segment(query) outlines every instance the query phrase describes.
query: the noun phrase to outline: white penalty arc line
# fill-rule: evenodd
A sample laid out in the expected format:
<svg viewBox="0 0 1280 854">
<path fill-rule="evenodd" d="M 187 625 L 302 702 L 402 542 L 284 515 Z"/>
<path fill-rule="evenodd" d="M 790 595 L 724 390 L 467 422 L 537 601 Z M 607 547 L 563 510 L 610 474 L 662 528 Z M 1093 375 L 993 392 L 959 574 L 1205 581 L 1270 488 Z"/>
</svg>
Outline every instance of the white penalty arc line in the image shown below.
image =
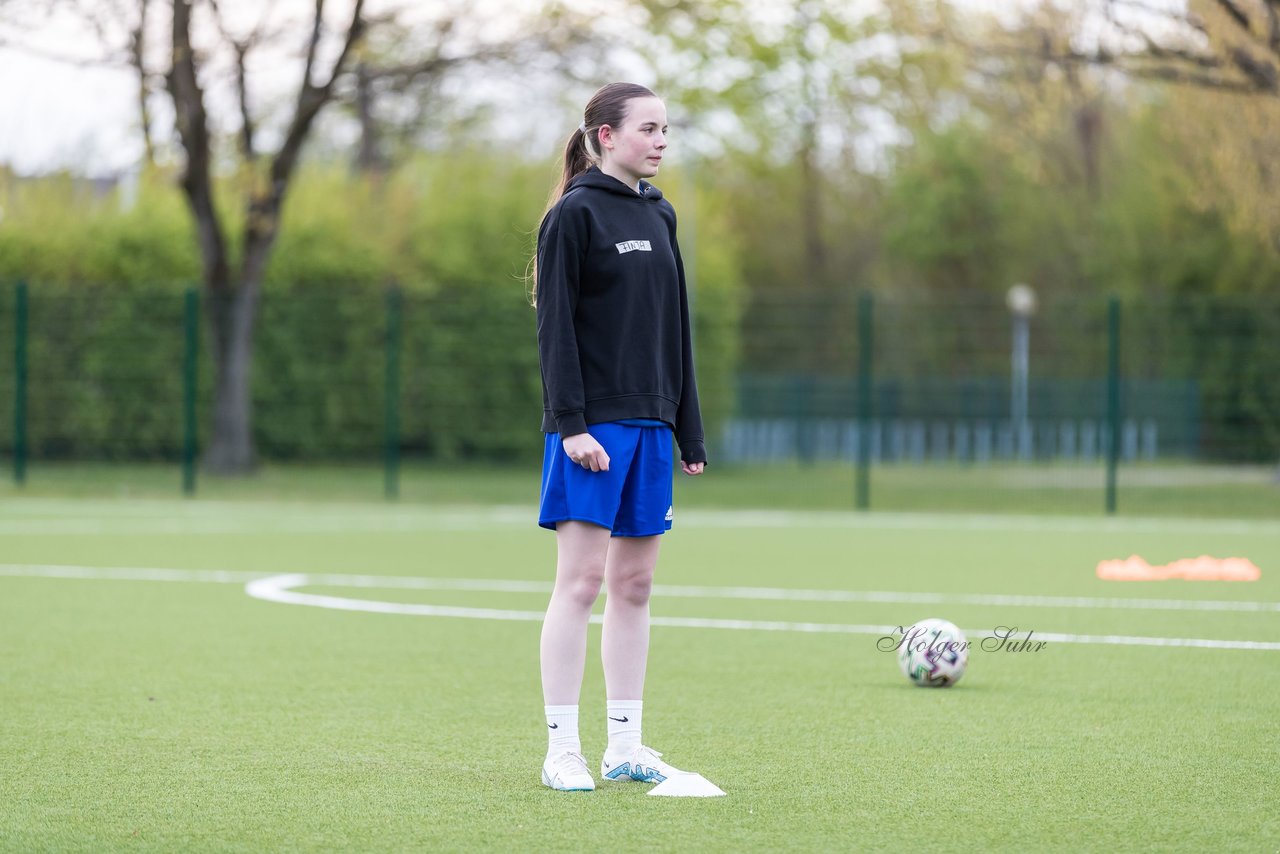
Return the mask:
<svg viewBox="0 0 1280 854">
<path fill-rule="evenodd" d="M 288 573 L 265 576 L 261 572 L 240 571 L 50 565 L 0 565 L 0 576 L 100 580 L 217 583 L 244 584 L 249 596 L 276 603 L 373 613 L 515 621 L 542 621 L 545 612 L 390 602 L 300 592 L 296 588 L 309 586 L 528 593 L 550 593 L 551 583 L 494 579 L 464 579 Z M 1095 599 L 1084 597 L 1052 597 L 804 590 L 777 588 L 736 588 L 654 585 L 655 596 L 793 601 L 865 602 L 896 604 L 952 604 L 1086 608 L 1119 608 L 1280 611 L 1280 603 L 1212 602 L 1185 600 Z M 653 616 L 650 623 L 656 626 L 812 633 L 892 635 L 897 626 Z M 1087 635 L 1035 632 L 1035 640 L 1067 643 L 1280 651 L 1280 642 L 1111 635 Z M 976 638 L 987 630 L 964 630 Z M 602 617 L 593 614 L 592 623 L 601 623 Z"/>
<path fill-rule="evenodd" d="M 299 592 L 296 588 L 321 584 L 323 577 L 313 578 L 304 574 L 288 574 L 254 580 L 246 585 L 246 591 L 251 597 L 277 603 L 371 613 L 497 620 L 541 622 L 545 615 L 544 611 L 525 611 L 377 601 Z M 899 627 L 895 626 L 671 617 L 653 616 L 649 621 L 655 626 L 756 631 L 783 631 L 809 633 L 866 634 L 892 637 Z M 1280 642 L 1272 642 L 1109 635 L 1082 635 L 1063 633 L 1035 633 L 1034 637 L 1040 641 L 1065 643 L 1280 651 Z M 984 636 L 982 631 L 965 629 L 966 634 L 976 637 Z M 1004 640 L 1014 645 L 1020 640 L 1031 641 L 1030 636 L 1022 639 L 1008 637 Z M 592 614 L 590 623 L 601 624 L 603 616 Z"/>
</svg>

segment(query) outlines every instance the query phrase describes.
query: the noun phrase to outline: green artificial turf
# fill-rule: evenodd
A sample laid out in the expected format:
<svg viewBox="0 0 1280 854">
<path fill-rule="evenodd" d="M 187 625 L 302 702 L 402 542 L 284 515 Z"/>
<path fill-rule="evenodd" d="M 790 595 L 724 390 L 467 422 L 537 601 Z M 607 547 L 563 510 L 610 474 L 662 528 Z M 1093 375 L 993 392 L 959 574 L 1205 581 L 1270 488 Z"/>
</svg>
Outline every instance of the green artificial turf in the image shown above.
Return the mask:
<svg viewBox="0 0 1280 854">
<path fill-rule="evenodd" d="M 6 851 L 591 850 L 619 847 L 667 850 L 1272 851 L 1278 848 L 1280 651 L 1051 643 L 1037 652 L 973 652 L 966 677 L 955 688 L 932 690 L 910 686 L 873 634 L 654 627 L 645 702 L 645 739 L 675 765 L 701 772 L 729 794 L 719 799 L 651 799 L 642 784 L 609 786 L 587 794 L 551 793 L 537 780 L 545 742 L 538 674 L 538 622 L 429 617 L 320 609 L 251 599 L 240 575 L 223 582 L 40 577 L 51 566 L 551 581 L 555 536 L 532 525 L 533 508 L 358 503 L 23 498 L 0 499 L 0 848 Z M 1280 642 L 1280 522 L 834 513 L 754 514 L 677 508 L 676 529 L 662 542 L 659 585 L 1269 603 L 1263 610 L 1221 611 L 950 603 L 836 602 L 655 595 L 654 616 L 890 626 L 938 615 L 979 633 L 1004 625 L 1032 632 Z M 1260 582 L 1121 584 L 1096 579 L 1096 562 L 1137 553 L 1156 563 L 1201 554 L 1249 557 L 1264 571 Z M 305 591 L 380 601 L 539 611 L 546 592 L 354 588 L 329 578 Z M 584 752 L 597 764 L 606 734 L 597 627 L 592 627 L 581 715 Z"/>
<path fill-rule="evenodd" d="M 1028 513 L 1103 516 L 1106 509 L 1106 472 L 1102 465 L 1004 463 L 985 465 L 941 464 L 881 464 L 870 469 L 870 510 L 891 512 Z M 1117 478 L 1117 511 L 1120 516 L 1174 516 L 1280 519 L 1280 471 L 1273 466 L 1216 466 L 1163 462 L 1122 465 Z M 852 464 L 731 465 L 713 462 L 705 477 L 676 476 L 677 501 L 684 507 L 705 507 L 845 510 L 854 508 L 856 474 Z M 381 466 L 366 464 L 320 466 L 268 464 L 252 476 L 228 478 L 198 473 L 197 499 L 279 501 L 377 501 L 384 497 L 387 479 Z M 0 477 L 0 497 L 67 497 L 173 498 L 181 496 L 181 471 L 177 465 L 155 464 L 59 463 L 31 462 L 24 486 Z M 395 479 L 401 504 L 524 504 L 537 499 L 538 473 L 537 465 L 435 464 L 406 463 Z"/>
</svg>

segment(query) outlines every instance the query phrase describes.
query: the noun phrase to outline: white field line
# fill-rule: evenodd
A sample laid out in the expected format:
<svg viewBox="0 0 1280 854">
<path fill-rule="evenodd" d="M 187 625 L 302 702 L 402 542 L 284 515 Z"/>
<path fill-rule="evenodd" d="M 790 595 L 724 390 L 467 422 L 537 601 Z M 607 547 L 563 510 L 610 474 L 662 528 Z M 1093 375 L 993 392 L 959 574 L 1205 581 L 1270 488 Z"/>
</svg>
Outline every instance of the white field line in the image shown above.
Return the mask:
<svg viewBox="0 0 1280 854">
<path fill-rule="evenodd" d="M 1246 601 L 1068 597 L 1004 594 L 957 594 L 873 591 L 812 590 L 766 588 L 669 587 L 655 584 L 654 594 L 677 597 L 871 603 L 969 605 L 988 606 L 1108 609 L 1265 612 L 1280 613 L 1280 602 L 1258 602 Z"/>
<path fill-rule="evenodd" d="M 261 578 L 268 573 L 241 571 L 174 569 L 159 568 L 105 567 L 61 565 L 2 564 L 0 568 L 0 576 L 92 580 L 227 583 L 238 584 Z"/>
<path fill-rule="evenodd" d="M 389 614 L 538 622 L 544 618 L 544 611 L 525 611 L 385 602 L 297 592 L 295 588 L 317 584 L 319 580 L 301 573 L 258 579 L 245 585 L 248 595 L 265 601 L 330 609 Z M 669 617 L 656 616 L 651 618 L 651 624 L 657 626 L 756 631 L 781 631 L 811 633 L 867 634 L 892 637 L 897 627 L 884 625 L 846 624 Z M 1275 642 L 1085 634 L 1033 633 L 1035 640 L 1062 643 L 1280 651 L 1280 642 Z M 985 637 L 982 630 L 965 629 L 969 637 Z M 604 622 L 602 615 L 592 614 L 590 621 L 597 624 Z M 1012 636 L 1004 639 L 1013 643 L 1032 639 Z"/>
<path fill-rule="evenodd" d="M 484 507 L 405 505 L 390 507 L 367 504 L 273 504 L 203 501 L 198 504 L 142 500 L 118 501 L 47 499 L 12 499 L 0 501 L 0 536 L 45 536 L 170 534 L 407 532 L 441 530 L 536 529 L 536 512 L 532 506 L 506 505 Z M 851 511 L 677 510 L 677 522 L 698 529 L 806 529 L 996 531 L 1115 533 L 1280 534 L 1280 522 L 1269 520 L 1118 518 L 1074 516 L 984 515 L 876 512 L 864 514 Z"/>
<path fill-rule="evenodd" d="M 244 583 L 249 596 L 277 603 L 373 613 L 516 621 L 542 621 L 545 612 L 388 602 L 299 592 L 296 588 L 308 586 L 353 587 L 371 589 L 461 590 L 496 592 L 549 593 L 550 583 L 489 579 L 451 579 L 291 573 L 271 575 L 237 571 L 23 565 L 0 565 L 0 576 L 75 579 L 224 583 Z M 1162 603 L 1162 607 L 1197 603 L 1174 600 L 1142 600 L 992 596 L 988 602 L 977 602 L 983 597 L 874 592 L 698 587 L 654 586 L 655 595 L 696 598 L 763 599 L 778 601 L 858 601 L 921 604 L 987 604 L 1006 606 L 1034 604 L 1046 607 L 1125 607 L 1125 603 Z M 654 616 L 651 621 L 655 626 L 789 632 L 891 635 L 895 626 Z M 1067 643 L 1253 650 L 1280 650 L 1280 642 L 1056 633 L 1035 633 L 1036 640 Z M 1256 604 L 1274 612 L 1280 604 L 1223 602 L 1219 605 Z M 968 629 L 970 636 L 983 637 L 983 631 Z M 594 614 L 591 622 L 600 623 L 603 618 Z"/>
<path fill-rule="evenodd" d="M 1005 594 L 969 594 L 947 593 L 669 585 L 653 585 L 653 595 L 663 598 L 736 599 L 742 600 L 974 606 L 1280 613 L 1280 602 L 1214 600 L 1072 597 Z M 183 569 L 0 564 L 0 576 L 67 578 L 110 580 L 245 583 L 275 574 L 268 572 Z M 305 574 L 307 586 L 550 594 L 551 582 L 492 579 L 326 574 Z"/>
<path fill-rule="evenodd" d="M 652 592 L 658 597 L 900 604 L 923 604 L 1102 609 L 1173 610 L 1280 613 L 1280 602 L 1077 597 L 1068 597 L 1004 594 L 952 594 L 913 592 L 824 590 L 810 589 L 659 585 L 653 585 Z M 552 583 L 489 579 L 462 579 L 329 575 L 310 575 L 310 585 L 351 587 L 551 593 Z"/>
</svg>

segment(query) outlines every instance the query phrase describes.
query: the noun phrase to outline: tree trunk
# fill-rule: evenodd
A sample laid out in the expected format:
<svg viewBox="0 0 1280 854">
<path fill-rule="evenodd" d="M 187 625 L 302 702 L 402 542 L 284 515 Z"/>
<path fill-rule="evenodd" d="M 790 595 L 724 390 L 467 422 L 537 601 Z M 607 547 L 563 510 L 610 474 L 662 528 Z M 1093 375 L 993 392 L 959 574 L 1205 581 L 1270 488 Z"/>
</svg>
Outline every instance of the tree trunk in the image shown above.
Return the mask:
<svg viewBox="0 0 1280 854">
<path fill-rule="evenodd" d="M 826 248 L 823 232 L 822 201 L 822 184 L 824 180 L 816 163 L 816 120 L 811 119 L 804 124 L 802 131 L 802 142 L 799 153 L 801 172 L 800 202 L 805 244 L 805 272 L 808 287 L 819 287 L 826 284 Z"/>
<path fill-rule="evenodd" d="M 373 114 L 373 80 L 366 64 L 362 60 L 355 69 L 356 84 L 355 107 L 361 130 L 359 144 L 355 161 L 355 172 L 378 177 L 384 177 L 389 168 L 388 159 L 383 150 L 379 125 Z"/>
<path fill-rule="evenodd" d="M 253 333 L 260 290 L 260 282 L 242 282 L 240 288 L 212 292 L 210 296 L 210 318 L 214 341 L 215 371 L 213 429 L 210 444 L 206 452 L 205 467 L 214 474 L 236 474 L 250 472 L 257 463 L 252 433 L 252 379 Z"/>
<path fill-rule="evenodd" d="M 1100 165 L 1101 134 L 1104 118 L 1103 112 L 1096 100 L 1090 100 L 1076 108 L 1074 118 L 1082 153 L 1086 185 L 1091 201 L 1098 202 L 1101 190 Z"/>
<path fill-rule="evenodd" d="M 221 474 L 249 473 L 256 467 L 256 454 L 252 431 L 252 371 L 254 332 L 262 284 L 278 232 L 278 220 L 281 201 L 277 196 L 256 199 L 250 206 L 250 225 L 246 228 L 244 257 L 238 288 L 210 289 L 211 317 L 215 346 L 214 430 L 204 464 L 210 472 Z"/>
</svg>

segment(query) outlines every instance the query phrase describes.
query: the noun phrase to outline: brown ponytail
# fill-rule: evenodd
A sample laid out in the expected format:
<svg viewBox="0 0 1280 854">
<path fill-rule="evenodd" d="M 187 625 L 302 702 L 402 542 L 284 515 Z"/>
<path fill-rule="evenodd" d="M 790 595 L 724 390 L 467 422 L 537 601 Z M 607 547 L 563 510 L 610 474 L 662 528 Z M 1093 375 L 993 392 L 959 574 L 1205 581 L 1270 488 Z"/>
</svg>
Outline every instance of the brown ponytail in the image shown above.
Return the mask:
<svg viewBox="0 0 1280 854">
<path fill-rule="evenodd" d="M 596 91 L 586 106 L 583 123 L 569 135 L 564 148 L 562 173 L 549 198 L 543 217 L 560 201 L 573 179 L 601 160 L 598 144 L 599 129 L 605 125 L 616 128 L 622 125 L 626 117 L 630 100 L 637 98 L 657 97 L 650 89 L 636 84 L 619 82 L 609 84 Z M 531 283 L 530 304 L 536 306 L 537 288 L 537 247 L 528 264 L 526 278 Z"/>
</svg>

